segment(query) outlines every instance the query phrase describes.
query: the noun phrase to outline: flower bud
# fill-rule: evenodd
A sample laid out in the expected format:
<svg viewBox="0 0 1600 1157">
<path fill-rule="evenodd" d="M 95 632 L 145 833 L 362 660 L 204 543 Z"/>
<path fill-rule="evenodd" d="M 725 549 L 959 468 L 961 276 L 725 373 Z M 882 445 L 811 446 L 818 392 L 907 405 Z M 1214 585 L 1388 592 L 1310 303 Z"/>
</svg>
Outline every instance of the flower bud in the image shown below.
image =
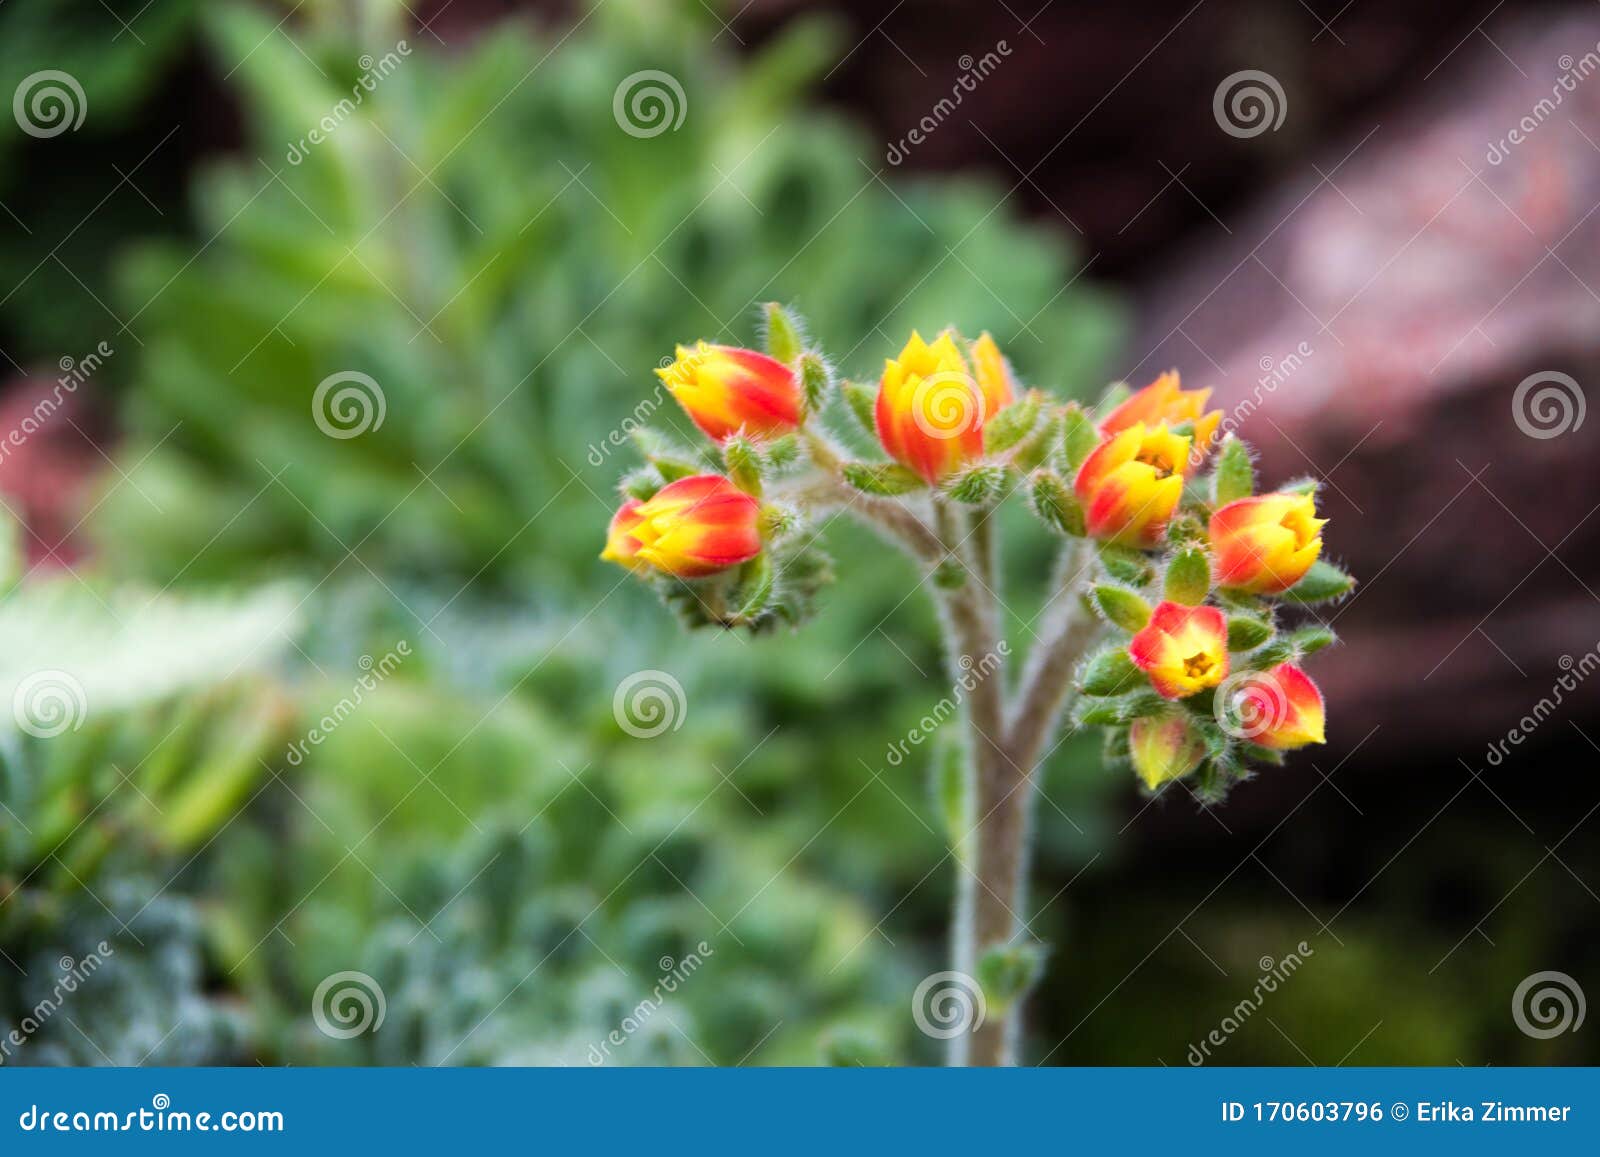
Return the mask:
<svg viewBox="0 0 1600 1157">
<path fill-rule="evenodd" d="M 796 373 L 783 363 L 754 350 L 709 344 L 701 341 L 693 349 L 677 346 L 674 364 L 655 371 L 695 424 L 709 437 L 719 443 L 741 429 L 753 436 L 781 435 L 796 430 L 803 417 L 803 393 Z"/>
<path fill-rule="evenodd" d="M 1261 747 L 1281 751 L 1325 742 L 1325 706 L 1319 689 L 1299 667 L 1289 663 L 1283 663 L 1267 671 L 1251 675 L 1233 691 L 1225 710 L 1233 720 L 1230 731 Z"/>
<path fill-rule="evenodd" d="M 1145 672 L 1157 693 L 1167 699 L 1181 699 L 1216 686 L 1227 676 L 1229 668 L 1227 622 L 1221 610 L 1208 606 L 1192 607 L 1163 601 L 1153 611 L 1148 623 L 1131 639 L 1128 650 L 1135 665 Z"/>
<path fill-rule="evenodd" d="M 721 475 L 697 475 L 668 484 L 647 501 L 627 500 L 611 521 L 606 548 L 600 557 L 637 571 L 652 568 L 678 578 L 700 578 L 746 562 L 761 553 L 762 543 L 759 527 L 760 504 Z"/>
<path fill-rule="evenodd" d="M 983 424 L 1012 401 L 1016 388 L 1008 365 L 990 336 L 984 333 L 971 347 L 973 366 L 963 355 L 953 331 L 946 330 L 930 346 L 915 331 L 897 359 L 886 360 L 875 408 L 875 423 L 880 442 L 890 456 L 917 473 L 934 485 L 984 455 Z"/>
<path fill-rule="evenodd" d="M 1182 496 L 1185 472 L 1189 469 L 1190 437 L 1172 433 L 1165 424 L 1152 427 L 1137 422 L 1105 439 L 1082 463 L 1073 486 L 1085 510 L 1087 531 L 1091 536 L 1123 546 L 1147 548 L 1157 546 Z"/>
<path fill-rule="evenodd" d="M 1304 576 L 1319 556 L 1322 546 L 1321 529 L 1328 520 L 1316 518 L 1314 499 L 1310 494 L 1277 493 L 1240 499 L 1223 506 L 1211 516 L 1209 528 L 1219 585 L 1233 590 L 1258 594 L 1275 594 L 1288 590 Z"/>
<path fill-rule="evenodd" d="M 1197 768 L 1205 756 L 1206 746 L 1203 738 L 1181 714 L 1136 718 L 1129 727 L 1129 756 L 1136 772 L 1147 787 L 1153 789 L 1189 774 Z"/>
<path fill-rule="evenodd" d="M 1174 370 L 1162 374 L 1150 385 L 1133 394 L 1119 405 L 1100 425 L 1102 435 L 1112 435 L 1139 423 L 1151 428 L 1163 424 L 1174 427 L 1189 422 L 1193 427 L 1196 458 L 1203 459 L 1215 435 L 1222 416 L 1221 410 L 1205 411 L 1205 405 L 1211 394 L 1211 389 L 1181 390 L 1179 373 Z"/>
</svg>

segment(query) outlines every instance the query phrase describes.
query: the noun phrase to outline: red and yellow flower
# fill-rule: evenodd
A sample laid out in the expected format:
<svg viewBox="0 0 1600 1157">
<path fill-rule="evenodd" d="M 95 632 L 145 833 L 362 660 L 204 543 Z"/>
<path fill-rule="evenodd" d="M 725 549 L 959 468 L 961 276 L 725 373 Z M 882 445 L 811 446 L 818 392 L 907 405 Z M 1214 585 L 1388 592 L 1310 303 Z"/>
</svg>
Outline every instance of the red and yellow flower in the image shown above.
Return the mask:
<svg viewBox="0 0 1600 1157">
<path fill-rule="evenodd" d="M 1134 720 L 1129 729 L 1129 754 L 1135 770 L 1147 787 L 1154 789 L 1165 783 L 1188 775 L 1198 767 L 1206 753 L 1205 742 L 1196 729 L 1180 714 L 1161 717 L 1142 717 Z"/>
<path fill-rule="evenodd" d="M 1222 415 L 1220 410 L 1204 411 L 1212 390 L 1182 390 L 1178 372 L 1174 370 L 1162 374 L 1150 385 L 1136 392 L 1115 409 L 1100 425 L 1101 433 L 1110 436 L 1140 423 L 1150 428 L 1165 423 L 1170 426 L 1192 423 L 1197 457 L 1203 458 L 1216 434 Z"/>
<path fill-rule="evenodd" d="M 698 475 L 672 482 L 647 500 L 628 499 L 612 518 L 602 558 L 635 570 L 653 569 L 678 578 L 701 578 L 749 561 L 763 550 L 759 526 L 760 504 L 721 475 Z"/>
<path fill-rule="evenodd" d="M 1312 680 L 1296 665 L 1285 663 L 1249 678 L 1232 695 L 1228 711 L 1237 721 L 1234 729 L 1244 738 L 1260 746 L 1276 750 L 1287 750 L 1325 742 L 1325 706 L 1320 692 Z"/>
<path fill-rule="evenodd" d="M 1107 438 L 1085 459 L 1075 479 L 1074 490 L 1084 509 L 1087 532 L 1093 537 L 1126 546 L 1145 548 L 1157 546 L 1181 498 L 1185 476 L 1189 469 L 1190 437 L 1173 433 L 1165 423 L 1150 427 L 1137 421 Z"/>
<path fill-rule="evenodd" d="M 1154 609 L 1146 626 L 1132 637 L 1128 650 L 1133 663 L 1146 674 L 1157 693 L 1168 699 L 1182 699 L 1218 685 L 1227 676 L 1229 669 L 1226 617 L 1218 608 L 1207 606 L 1192 607 L 1163 601 Z"/>
<path fill-rule="evenodd" d="M 878 436 L 887 454 L 934 485 L 983 455 L 983 424 L 1013 400 L 1016 390 L 1014 378 L 996 343 L 987 332 L 970 346 L 970 365 L 953 331 L 946 330 L 930 345 L 915 331 L 897 359 L 887 359 L 881 379 L 875 414 Z"/>
<path fill-rule="evenodd" d="M 1256 594 L 1278 594 L 1299 582 L 1319 556 L 1322 548 L 1321 529 L 1328 521 L 1317 517 L 1313 498 L 1310 494 L 1278 493 L 1240 499 L 1223 506 L 1210 517 L 1209 529 L 1218 585 L 1231 589 Z"/>
<path fill-rule="evenodd" d="M 655 372 L 698 427 L 710 438 L 719 442 L 740 431 L 756 436 L 776 436 L 795 430 L 803 419 L 804 397 L 798 377 L 791 368 L 759 351 L 700 342 L 693 348 L 678 346 L 674 363 Z"/>
</svg>

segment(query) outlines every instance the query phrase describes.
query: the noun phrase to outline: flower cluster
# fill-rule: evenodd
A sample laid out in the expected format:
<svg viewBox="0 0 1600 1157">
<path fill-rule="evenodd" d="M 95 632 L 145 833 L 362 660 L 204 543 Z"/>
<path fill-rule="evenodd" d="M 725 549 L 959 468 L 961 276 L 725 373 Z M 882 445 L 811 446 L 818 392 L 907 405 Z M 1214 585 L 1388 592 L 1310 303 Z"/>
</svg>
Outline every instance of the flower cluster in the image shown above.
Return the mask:
<svg viewBox="0 0 1600 1157">
<path fill-rule="evenodd" d="M 1104 726 L 1110 758 L 1128 762 L 1149 790 L 1189 776 L 1202 800 L 1217 799 L 1255 763 L 1280 763 L 1284 751 L 1324 740 L 1323 698 L 1298 664 L 1334 638 L 1322 625 L 1281 629 L 1280 606 L 1338 599 L 1354 582 L 1325 559 L 1313 481 L 1258 495 L 1249 451 L 1232 434 L 1217 444 L 1221 412 L 1207 409 L 1209 390 L 1186 390 L 1172 371 L 1136 393 L 1117 385 L 1092 410 L 1023 386 L 989 334 L 969 342 L 950 329 L 927 341 L 916 331 L 874 384 L 843 382 L 836 393 L 887 459 L 854 461 L 821 421 L 836 389 L 831 369 L 787 309 L 770 305 L 766 352 L 697 342 L 656 373 L 709 443 L 695 450 L 648 429 L 634 434 L 647 465 L 627 477 L 602 556 L 657 584 L 690 623 L 760 629 L 805 618 L 832 565 L 800 522 L 817 508 L 846 507 L 875 520 L 925 563 L 962 553 L 946 530 L 962 507 L 988 509 L 1019 489 L 1053 533 L 1094 543 L 1088 566 L 1075 567 L 1085 599 L 1121 638 L 1088 657 L 1077 669 L 1078 724 Z"/>
<path fill-rule="evenodd" d="M 1321 693 L 1298 664 L 1335 637 L 1321 624 L 1281 631 L 1278 621 L 1280 603 L 1311 604 L 1340 598 L 1354 586 L 1351 577 L 1321 558 L 1325 520 L 1317 516 L 1314 481 L 1304 480 L 1258 496 L 1248 448 L 1230 434 L 1217 449 L 1209 478 L 1197 477 L 1210 460 L 1221 412 L 1204 410 L 1210 391 L 1184 391 L 1175 372 L 1123 399 L 1116 392 L 1102 405 L 1103 419 L 1073 414 L 1066 450 L 1078 509 L 1061 516 L 1100 542 L 1101 576 L 1089 594 L 1099 614 L 1128 637 L 1087 658 L 1079 673 L 1080 723 L 1105 725 L 1109 754 L 1129 761 L 1148 789 L 1194 775 L 1199 798 L 1216 799 L 1256 763 L 1281 763 L 1285 751 L 1324 741 L 1325 708 Z M 1035 498 L 1061 503 L 1064 483 Z"/>
</svg>

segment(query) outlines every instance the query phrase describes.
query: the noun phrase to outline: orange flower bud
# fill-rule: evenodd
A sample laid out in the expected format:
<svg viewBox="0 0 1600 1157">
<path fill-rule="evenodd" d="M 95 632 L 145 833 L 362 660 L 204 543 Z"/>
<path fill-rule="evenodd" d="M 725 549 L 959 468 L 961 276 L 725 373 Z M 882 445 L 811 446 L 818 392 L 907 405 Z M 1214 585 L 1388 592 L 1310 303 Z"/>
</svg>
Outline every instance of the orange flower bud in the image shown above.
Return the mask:
<svg viewBox="0 0 1600 1157">
<path fill-rule="evenodd" d="M 1157 545 L 1181 498 L 1185 473 L 1189 467 L 1190 438 L 1172 433 L 1164 423 L 1152 428 L 1137 422 L 1107 438 L 1085 459 L 1075 479 L 1074 489 L 1084 509 L 1088 535 L 1125 546 L 1145 548 Z"/>
<path fill-rule="evenodd" d="M 1255 594 L 1274 594 L 1287 590 L 1300 580 L 1319 557 L 1322 546 L 1321 530 L 1327 520 L 1316 517 L 1314 498 L 1308 494 L 1278 493 L 1240 499 L 1221 507 L 1211 516 L 1209 527 L 1218 585 L 1231 589 Z"/>
<path fill-rule="evenodd" d="M 1154 789 L 1167 782 L 1181 778 L 1196 769 L 1204 757 L 1206 750 L 1205 741 L 1181 714 L 1162 717 L 1141 717 L 1132 722 L 1129 732 L 1129 752 L 1135 770 L 1147 787 Z"/>
<path fill-rule="evenodd" d="M 1101 433 L 1112 435 L 1139 423 L 1152 427 L 1165 423 L 1171 427 L 1192 422 L 1197 458 L 1202 460 L 1216 434 L 1222 415 L 1220 410 L 1205 412 L 1204 406 L 1211 394 L 1211 389 L 1185 391 L 1181 389 L 1179 373 L 1174 370 L 1162 374 L 1151 384 L 1135 393 L 1114 410 L 1101 424 Z"/>
<path fill-rule="evenodd" d="M 1167 699 L 1181 699 L 1216 686 L 1227 676 L 1229 667 L 1226 618 L 1220 609 L 1209 606 L 1192 607 L 1163 601 L 1154 610 L 1147 625 L 1132 637 L 1128 649 L 1135 666 L 1145 672 L 1158 694 Z"/>
<path fill-rule="evenodd" d="M 1228 689 L 1228 701 L 1221 705 L 1224 727 L 1234 736 L 1273 750 L 1289 750 L 1312 744 L 1324 744 L 1325 708 L 1320 691 L 1304 672 L 1295 665 L 1284 663 L 1268 671 L 1253 674 Z"/>
<path fill-rule="evenodd" d="M 753 350 L 711 344 L 701 341 L 693 349 L 677 346 L 674 364 L 655 371 L 697 426 L 709 437 L 719 443 L 740 430 L 755 436 L 776 436 L 795 430 L 803 419 L 803 393 L 795 372 L 779 361 Z"/>
<path fill-rule="evenodd" d="M 975 369 L 966 360 L 952 331 L 946 330 L 929 346 L 915 331 L 897 359 L 886 360 L 876 404 L 875 421 L 881 443 L 889 455 L 934 485 L 983 455 L 983 423 L 1012 401 L 1016 387 L 1011 372 L 993 339 L 986 332 L 970 347 Z"/>
<path fill-rule="evenodd" d="M 762 551 L 759 529 L 760 504 L 721 475 L 698 475 L 672 482 L 647 501 L 627 500 L 612 519 L 603 558 L 637 571 L 648 565 L 675 578 L 701 578 L 749 561 Z"/>
</svg>

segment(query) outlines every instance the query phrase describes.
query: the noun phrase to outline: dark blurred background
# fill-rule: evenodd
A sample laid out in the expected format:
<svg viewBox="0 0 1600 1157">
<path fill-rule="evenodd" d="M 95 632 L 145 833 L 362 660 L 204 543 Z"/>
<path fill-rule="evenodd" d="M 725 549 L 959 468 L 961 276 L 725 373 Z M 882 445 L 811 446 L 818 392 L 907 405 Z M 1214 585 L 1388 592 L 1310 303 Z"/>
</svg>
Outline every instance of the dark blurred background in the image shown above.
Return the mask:
<svg viewBox="0 0 1600 1157">
<path fill-rule="evenodd" d="M 1076 739 L 1053 756 L 1041 805 L 1032 926 L 1053 951 L 1030 1007 L 1029 1060 L 1052 1064 L 1174 1064 L 1233 1014 L 1212 1064 L 1596 1063 L 1594 1026 L 1541 1037 L 1519 1030 L 1513 994 L 1535 972 L 1563 972 L 1578 992 L 1600 986 L 1600 682 L 1600 422 L 1581 419 L 1600 348 L 1600 8 L 1573 4 L 1274 3 L 748 3 L 155 5 L 12 1 L 0 10 L 2 90 L 45 68 L 71 73 L 87 94 L 82 127 L 45 138 L 0 125 L 0 426 L 15 427 L 102 341 L 116 350 L 0 466 L 32 569 L 1 617 L 21 638 L 8 687 L 36 667 L 69 669 L 89 689 L 87 727 L 8 742 L 0 912 L 0 1020 L 17 1021 L 94 929 L 121 939 L 111 978 L 17 1054 L 37 1062 L 576 1063 L 688 946 L 711 942 L 722 980 L 693 985 L 612 1063 L 929 1062 L 938 1050 L 906 1022 L 911 988 L 940 963 L 952 881 L 923 767 L 887 768 L 879 754 L 945 693 L 931 620 L 896 568 L 865 565 L 870 538 L 838 540 L 840 584 L 818 624 L 780 641 L 681 640 L 658 610 L 592 561 L 615 477 L 630 461 L 604 446 L 677 339 L 753 340 L 753 302 L 794 300 L 849 374 L 869 379 L 911 326 L 991 328 L 1027 380 L 1078 396 L 1177 366 L 1231 415 L 1270 479 L 1319 478 L 1330 552 L 1363 582 L 1324 617 L 1344 640 L 1312 664 L 1330 708 L 1330 742 L 1243 786 L 1218 810 L 1171 791 L 1151 805 Z M 318 983 L 341 968 L 371 973 L 389 996 L 387 1030 L 347 1042 L 316 1034 L 307 1011 Z M 356 440 L 325 439 L 306 418 L 317 382 L 356 367 L 383 383 L 385 422 Z M 611 690 L 639 669 L 668 669 L 686 690 L 687 725 L 645 742 L 617 730 Z M 616 130 L 613 91 L 640 69 L 667 71 L 685 90 L 683 126 L 648 138 Z M 399 638 L 418 656 L 301 765 L 282 755 Z M 215 625 L 193 615 L 195 600 L 237 600 L 241 639 L 293 638 L 165 670 Z M 290 150 L 402 36 L 411 49 L 322 144 Z M 1047 555 L 1035 540 L 1013 554 L 1014 634 L 1025 643 Z M 1290 952 L 1304 965 L 1244 1018 L 1236 1006 Z M 147 647 L 119 610 L 178 599 Z M 1267 95 L 1266 126 L 1223 101 L 1240 83 Z M 107 631 L 135 658 L 86 675 Z"/>
</svg>

